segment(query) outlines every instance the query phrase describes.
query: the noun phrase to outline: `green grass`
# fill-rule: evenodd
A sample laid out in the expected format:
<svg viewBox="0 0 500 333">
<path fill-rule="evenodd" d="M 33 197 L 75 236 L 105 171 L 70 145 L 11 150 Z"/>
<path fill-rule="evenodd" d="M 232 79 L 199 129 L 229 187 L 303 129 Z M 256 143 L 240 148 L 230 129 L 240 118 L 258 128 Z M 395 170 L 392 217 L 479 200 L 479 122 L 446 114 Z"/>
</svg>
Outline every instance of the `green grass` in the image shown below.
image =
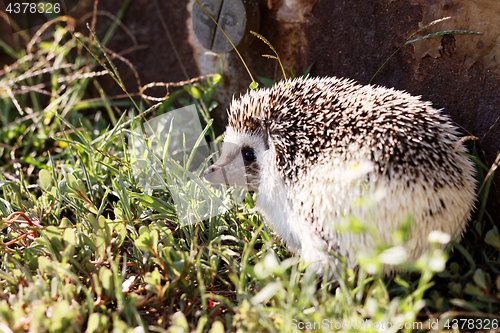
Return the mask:
<svg viewBox="0 0 500 333">
<path fill-rule="evenodd" d="M 428 319 L 440 331 L 449 319 L 487 319 L 500 321 L 500 237 L 493 218 L 489 216 L 485 205 L 492 178 L 491 172 L 479 194 L 478 208 L 464 238 L 452 252 L 435 249 L 416 263 L 408 265 L 408 271 L 386 279 L 380 273 L 381 262 L 405 234 L 395 234 L 395 244 L 382 244 L 370 255 L 359 253 L 360 270 L 356 273 L 346 268 L 338 273 L 337 285 L 321 282 L 284 248 L 254 210 L 254 196 L 247 195 L 242 203 L 200 223 L 184 225 L 178 218 L 172 192 L 167 188 L 146 190 L 137 182 L 144 172 L 129 153 L 127 136 L 145 120 L 175 109 L 173 103 L 196 106 L 207 136 L 212 141 L 220 140 L 211 125 L 209 111 L 215 107 L 212 97 L 224 73 L 178 85 L 185 88 L 154 104 L 138 97 L 138 92 L 126 92 L 131 98 L 107 96 L 96 79 L 108 68 L 120 86 L 121 80 L 112 63 L 122 60 L 88 34 L 70 34 L 63 22 L 53 24 L 29 55 L 20 45 L 12 48 L 2 43 L 3 51 L 15 57 L 14 62 L 0 72 L 0 155 L 0 331 L 7 332 L 175 332 L 179 331 L 212 332 L 288 332 L 301 325 L 319 323 L 309 331 L 320 331 L 327 327 L 348 332 L 352 326 L 343 323 L 363 321 L 357 331 L 377 331 L 367 323 L 399 323 L 408 327 L 427 329 Z M 190 173 L 172 157 L 166 156 L 161 169 L 174 166 L 183 172 L 174 174 L 184 182 Z M 480 185 L 490 170 L 474 153 Z M 204 190 L 202 182 L 184 191 Z M 223 192 L 223 201 L 230 207 L 231 198 Z M 140 93 L 150 86 L 138 83 Z M 350 228 L 360 228 L 358 220 Z"/>
</svg>

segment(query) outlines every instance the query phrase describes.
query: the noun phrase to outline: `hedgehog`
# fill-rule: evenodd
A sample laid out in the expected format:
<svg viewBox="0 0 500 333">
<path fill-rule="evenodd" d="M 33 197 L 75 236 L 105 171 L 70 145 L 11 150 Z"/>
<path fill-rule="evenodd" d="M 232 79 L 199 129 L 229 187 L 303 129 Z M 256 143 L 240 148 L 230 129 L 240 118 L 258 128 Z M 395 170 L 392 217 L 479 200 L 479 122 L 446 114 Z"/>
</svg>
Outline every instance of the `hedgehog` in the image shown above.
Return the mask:
<svg viewBox="0 0 500 333">
<path fill-rule="evenodd" d="M 390 243 L 393 232 L 402 228 L 405 220 L 411 218 L 409 238 L 404 244 L 407 260 L 414 261 L 431 248 L 427 235 L 436 230 L 446 233 L 453 239 L 461 237 L 474 206 L 476 185 L 474 168 L 471 160 L 461 153 L 467 150 L 459 143 L 458 130 L 447 116 L 427 102 L 406 92 L 384 87 L 359 84 L 349 79 L 326 77 L 283 81 L 270 88 L 249 91 L 238 99 L 233 99 L 228 110 L 228 121 L 220 158 L 203 172 L 206 182 L 243 186 L 257 193 L 256 209 L 282 239 L 292 253 L 299 255 L 319 276 L 323 276 L 325 266 L 341 269 L 339 257 L 344 258 L 349 268 L 357 269 L 355 254 L 357 250 L 373 251 L 376 241 Z M 338 229 L 350 216 L 365 222 L 376 229 L 375 234 L 346 232 Z M 383 272 L 388 275 L 399 269 L 393 265 L 384 265 Z M 367 199 L 374 204 L 360 204 L 360 199 Z"/>
</svg>

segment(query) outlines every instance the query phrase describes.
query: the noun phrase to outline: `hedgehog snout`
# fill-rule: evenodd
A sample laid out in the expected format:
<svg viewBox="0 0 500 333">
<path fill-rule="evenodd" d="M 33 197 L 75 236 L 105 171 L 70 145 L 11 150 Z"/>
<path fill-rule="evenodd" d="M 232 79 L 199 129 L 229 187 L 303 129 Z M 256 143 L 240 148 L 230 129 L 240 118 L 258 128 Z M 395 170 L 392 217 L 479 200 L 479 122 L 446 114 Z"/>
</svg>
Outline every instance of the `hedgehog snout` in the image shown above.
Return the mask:
<svg viewBox="0 0 500 333">
<path fill-rule="evenodd" d="M 212 165 L 205 170 L 203 174 L 206 182 L 213 184 L 218 184 L 235 185 L 246 186 L 246 180 L 245 169 L 242 161 L 239 163 L 237 162 L 224 165 L 219 164 L 218 162 Z M 242 158 L 239 159 L 242 160 Z"/>
<path fill-rule="evenodd" d="M 207 182 L 216 184 L 219 183 L 226 183 L 227 181 L 228 180 L 224 181 L 224 175 L 225 173 L 222 167 L 216 164 L 214 164 L 205 169 L 203 173 L 204 178 Z"/>
<path fill-rule="evenodd" d="M 237 145 L 225 144 L 226 146 L 220 158 L 212 165 L 207 168 L 204 172 L 204 179 L 208 182 L 214 184 L 221 184 L 246 186 L 246 172 L 242 154 L 240 149 Z"/>
</svg>

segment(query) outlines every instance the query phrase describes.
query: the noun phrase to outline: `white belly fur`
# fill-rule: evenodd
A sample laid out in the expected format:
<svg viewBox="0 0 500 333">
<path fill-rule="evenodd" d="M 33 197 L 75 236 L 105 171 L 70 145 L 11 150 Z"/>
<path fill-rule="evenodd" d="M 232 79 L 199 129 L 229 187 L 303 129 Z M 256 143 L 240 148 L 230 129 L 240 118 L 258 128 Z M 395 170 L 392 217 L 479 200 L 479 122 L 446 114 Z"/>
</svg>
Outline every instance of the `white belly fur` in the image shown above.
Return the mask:
<svg viewBox="0 0 500 333">
<path fill-rule="evenodd" d="M 473 167 L 471 161 L 462 156 L 457 159 L 462 170 L 464 184 L 462 188 L 447 186 L 436 190 L 418 182 L 410 189 L 403 187 L 404 180 L 394 181 L 381 176 L 367 175 L 374 168 L 370 161 L 353 161 L 347 165 L 332 158 L 329 163 L 313 167 L 305 176 L 288 191 L 275 166 L 273 150 L 269 149 L 261 166 L 268 169 L 263 171 L 256 204 L 257 208 L 287 245 L 292 252 L 299 254 L 306 263 L 311 262 L 310 268 L 322 275 L 326 261 L 338 267 L 339 261 L 326 252 L 333 250 L 346 259 L 350 268 L 356 267 L 355 254 L 358 249 L 370 249 L 374 248 L 372 236 L 364 234 L 338 233 L 335 228 L 348 216 L 353 216 L 363 223 L 375 226 L 377 236 L 381 242 L 390 242 L 393 232 L 401 227 L 404 220 L 410 213 L 413 218 L 410 241 L 406 244 L 408 260 L 414 260 L 429 249 L 428 234 L 435 229 L 448 233 L 453 238 L 462 233 L 466 226 L 475 197 L 474 188 Z M 395 267 L 388 266 L 384 268 L 386 274 L 392 272 Z M 361 205 L 360 199 L 368 199 Z M 314 217 L 308 216 L 314 210 Z"/>
</svg>

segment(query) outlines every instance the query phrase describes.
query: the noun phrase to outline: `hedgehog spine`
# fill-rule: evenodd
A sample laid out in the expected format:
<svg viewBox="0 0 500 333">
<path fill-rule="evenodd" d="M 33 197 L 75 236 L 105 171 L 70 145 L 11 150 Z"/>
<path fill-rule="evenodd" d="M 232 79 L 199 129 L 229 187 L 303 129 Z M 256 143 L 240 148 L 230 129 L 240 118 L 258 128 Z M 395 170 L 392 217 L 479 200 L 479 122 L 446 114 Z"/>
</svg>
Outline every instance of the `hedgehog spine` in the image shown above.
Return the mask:
<svg viewBox="0 0 500 333">
<path fill-rule="evenodd" d="M 453 150 L 457 137 L 457 131 L 450 121 L 430 104 L 406 93 L 387 88 L 356 85 L 353 81 L 334 78 L 299 79 L 279 83 L 272 88 L 249 92 L 231 104 L 228 116 L 229 122 L 221 159 L 205 171 L 205 179 L 214 182 L 222 182 L 221 172 L 224 168 L 229 176 L 229 183 L 245 184 L 258 191 L 257 206 L 267 221 L 271 223 L 293 252 L 301 254 L 305 261 L 313 261 L 314 270 L 320 273 L 325 261 L 337 263 L 326 251 L 333 251 L 346 258 L 350 267 L 355 267 L 353 247 L 372 249 L 374 240 L 370 236 L 340 233 L 335 228 L 349 215 L 375 224 L 380 240 L 388 242 L 393 231 L 400 227 L 407 214 L 413 214 L 412 237 L 407 246 L 409 259 L 415 259 L 428 249 L 427 235 L 434 229 L 445 231 L 453 237 L 464 231 L 475 196 L 474 170 L 471 161 Z M 354 203 L 363 197 L 376 198 L 375 207 L 362 207 Z M 238 154 L 242 154 L 244 163 L 237 167 L 231 162 Z"/>
</svg>

